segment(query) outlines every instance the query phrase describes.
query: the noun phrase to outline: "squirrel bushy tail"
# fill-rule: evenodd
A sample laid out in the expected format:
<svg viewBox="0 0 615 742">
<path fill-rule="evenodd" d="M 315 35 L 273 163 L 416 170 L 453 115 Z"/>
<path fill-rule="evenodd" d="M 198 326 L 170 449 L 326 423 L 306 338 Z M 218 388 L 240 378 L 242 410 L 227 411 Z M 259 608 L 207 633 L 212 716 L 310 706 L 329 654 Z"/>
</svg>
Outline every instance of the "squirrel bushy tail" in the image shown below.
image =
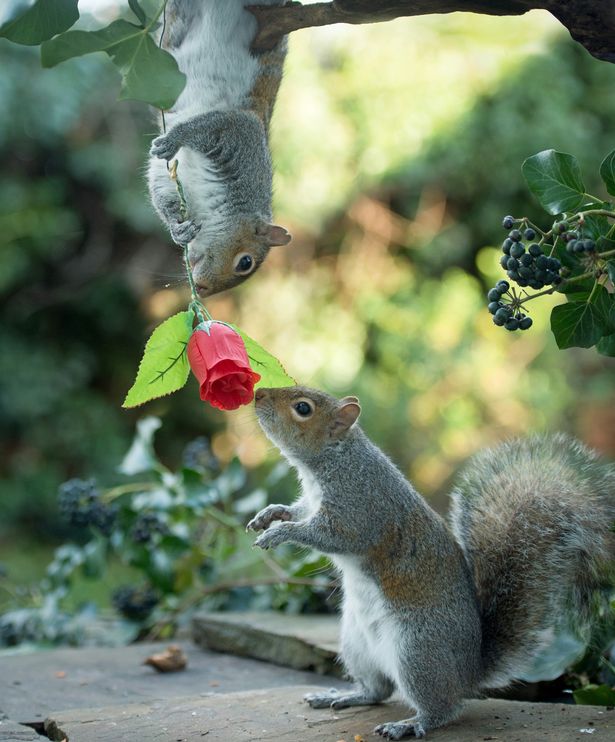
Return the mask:
<svg viewBox="0 0 615 742">
<path fill-rule="evenodd" d="M 482 687 L 491 688 L 506 684 L 524 670 L 557 629 L 565 625 L 582 631 L 588 626 L 594 604 L 612 584 L 615 559 L 615 466 L 602 462 L 596 453 L 565 434 L 514 440 L 477 454 L 468 465 L 452 495 L 451 525 L 473 572 L 481 614 L 482 632 Z"/>
</svg>

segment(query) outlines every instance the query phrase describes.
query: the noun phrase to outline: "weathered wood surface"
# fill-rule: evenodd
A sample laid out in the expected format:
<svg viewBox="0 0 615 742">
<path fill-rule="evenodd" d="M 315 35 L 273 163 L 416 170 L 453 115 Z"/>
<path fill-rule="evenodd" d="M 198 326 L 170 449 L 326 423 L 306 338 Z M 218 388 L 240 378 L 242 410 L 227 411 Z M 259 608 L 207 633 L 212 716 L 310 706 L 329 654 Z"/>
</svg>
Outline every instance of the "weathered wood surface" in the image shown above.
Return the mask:
<svg viewBox="0 0 615 742">
<path fill-rule="evenodd" d="M 615 63 L 615 3 L 611 0 L 333 0 L 306 5 L 297 2 L 284 7 L 255 7 L 253 11 L 260 27 L 252 47 L 257 50 L 271 49 L 283 35 L 302 28 L 340 23 L 361 24 L 385 21 L 400 17 L 449 13 L 459 11 L 502 16 L 523 14 L 532 9 L 545 9 L 552 13 L 568 30 L 573 38 L 584 46 L 594 57 Z M 258 0 L 253 5 L 258 6 Z"/>
<path fill-rule="evenodd" d="M 66 736 L 72 742 L 111 742 L 139 740 L 158 742 L 192 742 L 205 739 L 209 742 L 254 742 L 274 739 L 279 742 L 354 742 L 356 734 L 366 742 L 382 741 L 372 730 L 379 723 L 408 717 L 408 709 L 399 704 L 387 704 L 375 707 L 347 709 L 339 711 L 309 709 L 301 700 L 303 694 L 315 689 L 303 686 L 223 695 L 205 698 L 199 697 L 94 709 L 77 709 L 51 714 L 45 728 L 52 739 L 59 740 Z M 460 719 L 446 728 L 430 732 L 429 739 L 435 742 L 475 742 L 479 740 L 497 740 L 504 742 L 578 742 L 615 739 L 615 711 L 597 707 L 550 704 L 531 704 L 498 700 L 471 701 Z M 595 730 L 591 737 L 586 730 Z"/>
<path fill-rule="evenodd" d="M 10 720 L 0 718 L 0 742 L 40 742 L 41 738 L 33 729 Z"/>
<path fill-rule="evenodd" d="M 310 670 L 320 673 L 341 676 L 343 670 L 337 661 L 339 642 L 339 617 L 331 615 L 320 616 L 312 615 L 287 615 L 275 612 L 252 612 L 232 613 L 201 613 L 193 619 L 193 638 L 197 644 L 218 651 L 251 657 L 302 670 Z"/>
<path fill-rule="evenodd" d="M 331 685 L 331 679 L 314 674 L 276 666 L 260 661 L 206 651 L 189 642 L 178 642 L 188 657 L 188 668 L 184 671 L 163 675 L 142 664 L 146 657 L 166 647 L 164 643 L 139 644 L 120 648 L 88 648 L 39 651 L 25 655 L 3 656 L 0 660 L 0 713 L 18 722 L 42 722 L 51 710 L 113 705 L 214 693 L 222 693 L 289 685 L 310 684 Z"/>
</svg>

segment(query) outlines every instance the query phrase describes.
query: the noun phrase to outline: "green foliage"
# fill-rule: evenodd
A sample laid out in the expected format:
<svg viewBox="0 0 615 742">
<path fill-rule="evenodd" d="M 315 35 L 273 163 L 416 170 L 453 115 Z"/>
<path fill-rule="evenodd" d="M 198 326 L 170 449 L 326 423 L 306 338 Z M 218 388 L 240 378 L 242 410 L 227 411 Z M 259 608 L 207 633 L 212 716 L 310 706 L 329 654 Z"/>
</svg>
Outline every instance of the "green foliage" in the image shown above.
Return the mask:
<svg viewBox="0 0 615 742">
<path fill-rule="evenodd" d="M 159 47 L 150 35 L 151 25 L 139 26 L 120 19 L 97 31 L 69 31 L 43 43 L 41 49 L 41 59 L 44 67 L 52 67 L 68 59 L 90 53 L 103 51 L 107 53 L 122 75 L 122 83 L 120 99 L 133 99 L 143 101 L 160 108 L 167 109 L 171 107 L 185 86 L 185 75 L 181 73 L 173 56 Z"/>
<path fill-rule="evenodd" d="M 163 109 L 169 109 L 177 99 L 185 85 L 185 75 L 181 73 L 173 56 L 161 48 L 150 35 L 159 27 L 158 20 L 165 10 L 166 0 L 161 0 L 157 10 L 150 20 L 137 0 L 128 0 L 129 7 L 138 20 L 138 24 L 119 19 L 99 30 L 68 30 L 80 19 L 76 0 L 37 0 L 33 6 L 13 17 L 0 27 L 0 36 L 19 44 L 30 45 L 41 45 L 41 60 L 44 67 L 52 67 L 71 58 L 102 51 L 110 57 L 122 76 L 120 98 L 139 100 Z"/>
<path fill-rule="evenodd" d="M 248 548 L 255 537 L 245 533 L 245 522 L 267 503 L 267 489 L 275 487 L 288 471 L 284 465 L 274 469 L 259 488 L 249 489 L 247 473 L 236 458 L 222 469 L 202 438 L 186 448 L 183 465 L 176 471 L 169 470 L 156 457 L 152 439 L 161 422 L 154 417 L 140 421 L 135 439 L 119 468 L 126 479 L 94 496 L 92 482 L 69 482 L 63 487 L 65 516 L 85 526 L 90 538 L 83 544 L 67 543 L 57 549 L 41 583 L 24 596 L 23 589 L 0 619 L 0 645 L 14 645 L 25 641 L 45 644 L 96 641 L 95 607 L 87 604 L 72 614 L 67 608 L 77 574 L 92 580 L 104 580 L 109 560 L 118 558 L 138 574 L 141 582 L 115 590 L 112 601 L 122 617 L 109 626 L 107 641 L 128 641 L 147 630 L 168 636 L 180 620 L 184 620 L 198 607 L 275 607 L 295 611 L 323 609 L 330 580 L 325 559 L 287 547 L 278 566 L 259 550 Z M 114 509 L 112 527 L 106 519 L 102 529 L 92 517 L 92 503 Z M 74 489 L 90 495 L 86 499 L 71 496 Z"/>
<path fill-rule="evenodd" d="M 612 204 L 586 192 L 577 160 L 572 155 L 549 149 L 527 159 L 521 167 L 528 186 L 548 213 L 557 216 L 557 221 L 545 232 L 525 218 L 506 217 L 503 224 L 507 229 L 517 224 L 503 244 L 501 264 L 510 279 L 518 285 L 519 290 L 504 282 L 505 289 L 499 292 L 496 287 L 489 292 L 488 300 L 494 323 L 513 330 L 524 324 L 528 301 L 558 291 L 566 295 L 568 303 L 553 308 L 551 315 L 551 330 L 560 349 L 575 347 L 589 348 L 595 346 L 603 355 L 613 355 L 611 337 L 615 331 L 615 290 L 611 260 L 615 255 L 615 210 Z M 612 184 L 613 151 L 602 162 L 599 173 L 608 189 Z M 532 243 L 526 253 L 522 238 Z M 525 289 L 528 285 L 539 293 L 529 294 Z M 507 315 L 512 318 L 505 323 Z"/>
<path fill-rule="evenodd" d="M 522 172 L 530 189 L 548 213 L 555 215 L 574 210 L 583 202 L 585 190 L 578 162 L 573 156 L 553 150 L 548 150 L 539 153 L 525 160 L 522 166 Z"/>
<path fill-rule="evenodd" d="M 127 394 L 123 407 L 130 408 L 159 397 L 173 393 L 184 386 L 188 378 L 190 371 L 186 353 L 186 348 L 191 335 L 194 316 L 193 311 L 189 310 L 174 315 L 157 327 L 146 344 L 135 382 Z"/>
<path fill-rule="evenodd" d="M 29 45 L 36 45 L 70 28 L 79 19 L 78 0 L 37 0 L 34 4 L 24 12 L 4 23 L 0 28 L 0 36 L 18 44 Z"/>
<path fill-rule="evenodd" d="M 574 699 L 577 704 L 605 706 L 615 706 L 615 689 L 605 684 L 598 685 L 590 684 L 573 692 Z"/>
</svg>

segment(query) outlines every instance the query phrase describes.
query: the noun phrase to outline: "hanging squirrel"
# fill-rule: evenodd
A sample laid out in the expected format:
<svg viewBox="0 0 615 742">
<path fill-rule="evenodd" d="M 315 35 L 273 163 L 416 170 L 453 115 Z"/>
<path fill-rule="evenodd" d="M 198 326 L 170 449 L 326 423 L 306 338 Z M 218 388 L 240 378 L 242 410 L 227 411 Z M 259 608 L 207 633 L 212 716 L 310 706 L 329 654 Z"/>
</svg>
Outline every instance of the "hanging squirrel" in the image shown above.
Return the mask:
<svg viewBox="0 0 615 742">
<path fill-rule="evenodd" d="M 246 8 L 252 0 L 169 0 L 162 32 L 162 46 L 171 53 L 186 76 L 186 86 L 172 109 L 165 112 L 161 122 L 166 131 L 151 144 L 148 180 L 152 202 L 177 244 L 188 245 L 188 257 L 199 294 L 208 296 L 236 285 L 254 273 L 264 260 L 272 246 L 286 244 L 292 239 L 284 228 L 271 223 L 272 169 L 268 142 L 269 124 L 282 76 L 287 40 L 282 40 L 272 51 L 257 55 L 251 52 L 250 45 L 257 29 L 256 19 Z M 167 163 L 175 159 L 187 209 L 184 215 L 175 182 L 169 177 Z M 258 0 L 263 5 L 281 5 L 285 0 Z"/>
<path fill-rule="evenodd" d="M 256 409 L 261 428 L 298 472 L 303 494 L 292 506 L 270 505 L 249 521 L 248 530 L 265 530 L 254 544 L 266 549 L 290 541 L 328 554 L 342 575 L 341 658 L 359 687 L 353 692 L 318 692 L 305 697 L 312 708 L 340 708 L 381 703 L 396 689 L 415 712 L 415 717 L 382 724 L 374 731 L 386 738 L 423 737 L 427 731 L 450 722 L 461 712 L 462 700 L 487 688 L 499 687 L 518 677 L 561 626 L 588 630 L 592 603 L 612 586 L 615 551 L 615 466 L 601 462 L 595 453 L 564 434 L 515 440 L 482 452 L 470 462 L 453 493 L 449 525 L 429 507 L 390 460 L 366 436 L 357 424 L 361 406 L 356 396 L 338 400 L 322 392 L 300 387 L 257 390 Z"/>
</svg>

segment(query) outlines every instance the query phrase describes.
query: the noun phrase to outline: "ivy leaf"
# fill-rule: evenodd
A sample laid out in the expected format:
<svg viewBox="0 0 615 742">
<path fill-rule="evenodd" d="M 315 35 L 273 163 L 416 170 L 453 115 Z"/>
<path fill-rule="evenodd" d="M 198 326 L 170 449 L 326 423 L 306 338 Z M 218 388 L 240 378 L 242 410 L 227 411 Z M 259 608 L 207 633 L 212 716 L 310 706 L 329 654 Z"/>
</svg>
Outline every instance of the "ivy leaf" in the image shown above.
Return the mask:
<svg viewBox="0 0 615 742">
<path fill-rule="evenodd" d="M 608 275 L 611 282 L 615 284 L 615 260 L 612 260 L 608 261 L 606 266 L 607 268 Z"/>
<path fill-rule="evenodd" d="M 132 476 L 136 474 L 157 470 L 159 466 L 154 449 L 153 442 L 156 431 L 160 428 L 162 424 L 159 418 L 153 416 L 149 416 L 138 421 L 137 426 L 137 430 L 130 448 L 118 468 L 119 472 L 128 476 Z"/>
<path fill-rule="evenodd" d="M 180 70 L 174 57 L 156 44 L 147 29 L 120 19 L 97 31 L 70 31 L 43 43 L 41 47 L 41 59 L 44 67 L 52 67 L 68 59 L 90 53 L 102 51 L 106 52 L 118 68 L 122 76 L 120 99 L 133 99 L 143 101 L 159 108 L 166 109 L 171 107 L 185 86 L 185 76 Z"/>
<path fill-rule="evenodd" d="M 604 356 L 615 357 L 615 333 L 610 335 L 604 335 L 598 342 L 596 346 L 597 351 Z"/>
<path fill-rule="evenodd" d="M 615 196 L 615 150 L 613 150 L 606 157 L 601 164 L 600 169 L 600 175 L 606 186 L 607 192 L 611 195 Z"/>
<path fill-rule="evenodd" d="M 595 289 L 592 298 L 592 303 L 601 315 L 604 326 L 604 334 L 608 334 L 615 333 L 615 295 L 609 293 L 604 286 L 598 285 Z"/>
<path fill-rule="evenodd" d="M 138 0 L 128 0 L 128 4 L 130 8 L 141 24 L 145 26 L 147 22 L 147 18 L 144 10 L 139 4 Z"/>
<path fill-rule="evenodd" d="M 255 388 L 263 387 L 270 388 L 292 386 L 296 385 L 296 381 L 287 373 L 278 359 L 267 351 L 255 341 L 238 328 L 233 326 L 243 339 L 252 369 L 257 373 L 261 375 L 261 379 L 255 386 Z"/>
<path fill-rule="evenodd" d="M 551 314 L 551 328 L 558 346 L 561 349 L 572 347 L 579 347 L 588 348 L 596 344 L 605 332 L 605 324 L 601 311 L 592 304 L 576 301 L 554 307 Z"/>
<path fill-rule="evenodd" d="M 615 690 L 606 684 L 598 685 L 591 684 L 583 688 L 577 690 L 572 693 L 577 704 L 608 706 L 615 706 Z"/>
<path fill-rule="evenodd" d="M 571 155 L 553 150 L 545 150 L 525 160 L 522 166 L 523 175 L 530 189 L 548 213 L 555 215 L 574 210 L 582 204 L 585 194 L 585 189 L 577 159 Z"/>
<path fill-rule="evenodd" d="M 78 0 L 38 0 L 24 12 L 0 26 L 0 37 L 4 37 L 13 42 L 24 45 L 37 45 L 68 29 L 79 19 Z"/>
<path fill-rule="evenodd" d="M 153 399 L 173 393 L 185 385 L 190 371 L 186 351 L 186 347 L 192 332 L 193 311 L 185 311 L 172 316 L 155 329 L 148 341 L 139 368 L 135 382 L 129 391 L 122 406 L 126 408 L 135 407 Z"/>
</svg>

